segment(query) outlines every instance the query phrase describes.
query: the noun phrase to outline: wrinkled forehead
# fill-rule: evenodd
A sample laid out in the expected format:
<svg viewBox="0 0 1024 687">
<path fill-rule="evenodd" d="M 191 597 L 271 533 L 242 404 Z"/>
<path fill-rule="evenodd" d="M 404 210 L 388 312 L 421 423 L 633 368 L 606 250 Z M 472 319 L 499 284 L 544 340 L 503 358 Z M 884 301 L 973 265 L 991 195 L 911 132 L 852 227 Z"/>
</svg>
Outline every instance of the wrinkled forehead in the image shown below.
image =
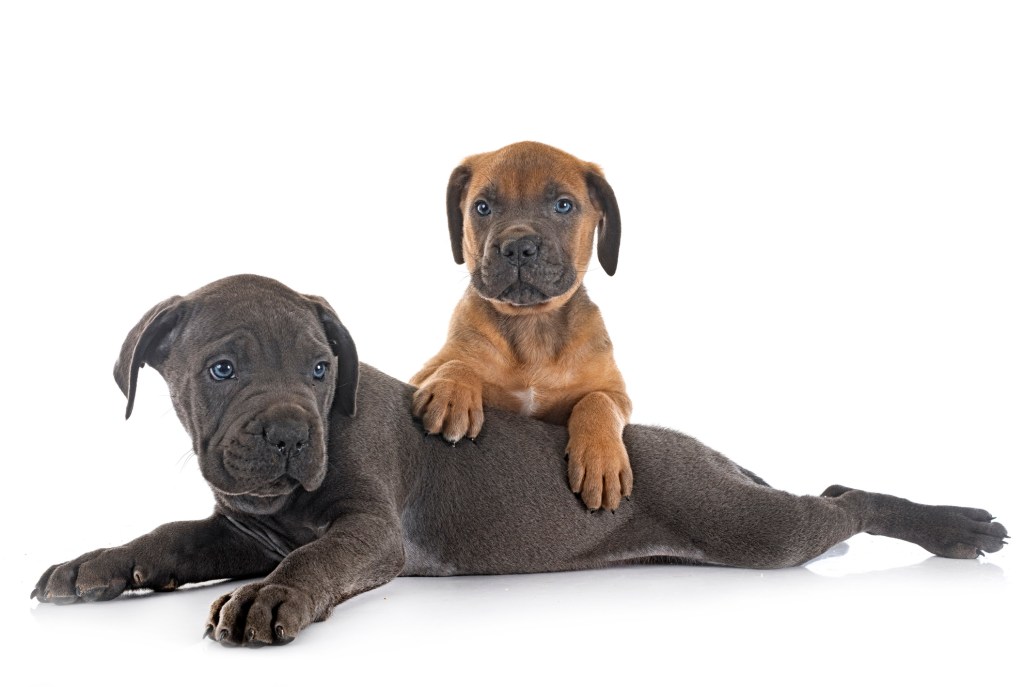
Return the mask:
<svg viewBox="0 0 1024 687">
<path fill-rule="evenodd" d="M 472 178 L 468 190 L 469 194 L 490 197 L 532 199 L 553 197 L 562 193 L 585 194 L 587 166 L 572 156 L 554 149 L 504 150 L 479 156 L 472 161 Z"/>
<path fill-rule="evenodd" d="M 281 297 L 275 293 L 258 293 L 221 298 L 207 298 L 196 304 L 190 315 L 188 325 L 182 335 L 183 339 L 191 339 L 189 350 L 231 349 L 263 353 L 275 359 L 282 359 L 291 354 L 301 355 L 313 352 L 330 352 L 325 332 L 313 308 L 297 299 Z"/>
</svg>

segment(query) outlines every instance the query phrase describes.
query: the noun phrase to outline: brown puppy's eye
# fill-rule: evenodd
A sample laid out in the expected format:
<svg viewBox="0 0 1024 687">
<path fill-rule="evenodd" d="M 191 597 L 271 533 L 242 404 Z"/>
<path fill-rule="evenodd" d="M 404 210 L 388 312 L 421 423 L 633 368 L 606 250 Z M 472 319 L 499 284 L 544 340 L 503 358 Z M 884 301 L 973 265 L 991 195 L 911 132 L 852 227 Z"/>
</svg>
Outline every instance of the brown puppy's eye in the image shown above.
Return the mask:
<svg viewBox="0 0 1024 687">
<path fill-rule="evenodd" d="M 560 214 L 565 214 L 571 211 L 574 206 L 571 200 L 563 198 L 556 201 L 555 206 L 555 211 Z"/>
<path fill-rule="evenodd" d="M 313 369 L 312 376 L 317 380 L 321 380 L 325 378 L 327 372 L 328 366 L 327 362 L 321 361 L 315 364 Z"/>
<path fill-rule="evenodd" d="M 482 216 L 486 216 L 492 213 L 489 205 L 487 202 L 480 200 L 475 205 L 475 209 L 478 214 Z"/>
</svg>

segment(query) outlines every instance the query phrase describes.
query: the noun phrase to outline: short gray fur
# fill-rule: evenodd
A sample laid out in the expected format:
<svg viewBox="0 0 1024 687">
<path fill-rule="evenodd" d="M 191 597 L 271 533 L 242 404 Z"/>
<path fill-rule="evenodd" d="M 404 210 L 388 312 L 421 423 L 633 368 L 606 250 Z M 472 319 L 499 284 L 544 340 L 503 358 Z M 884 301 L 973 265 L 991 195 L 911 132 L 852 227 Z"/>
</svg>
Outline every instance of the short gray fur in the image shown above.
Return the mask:
<svg viewBox="0 0 1024 687">
<path fill-rule="evenodd" d="M 151 309 L 128 335 L 114 374 L 132 405 L 138 368 L 149 363 L 163 375 L 216 500 L 215 513 L 205 520 L 169 523 L 121 547 L 97 550 L 45 571 L 31 595 L 43 602 L 64 603 L 113 599 L 127 589 L 170 590 L 187 583 L 224 578 L 264 577 L 216 600 L 207 622 L 207 636 L 230 646 L 287 643 L 312 622 L 326 618 L 338 603 L 402 575 L 502 574 L 584 569 L 626 562 L 696 562 L 754 568 L 776 568 L 803 564 L 856 533 L 867 532 L 911 541 L 940 556 L 970 558 L 1002 548 L 1007 530 L 983 509 L 921 505 L 898 497 L 832 486 L 820 496 L 797 496 L 774 488 L 695 439 L 667 429 L 631 424 L 624 433 L 635 476 L 634 496 L 615 512 L 589 512 L 565 486 L 566 428 L 492 409 L 478 441 L 451 445 L 425 434 L 409 410 L 413 388 L 357 361 L 355 346 L 325 300 L 298 294 L 272 280 L 244 274 L 215 282 L 183 298 L 174 296 Z M 210 375 L 211 364 L 230 360 L 236 377 L 219 382 Z M 331 365 L 321 381 L 312 372 L 322 360 Z"/>
</svg>

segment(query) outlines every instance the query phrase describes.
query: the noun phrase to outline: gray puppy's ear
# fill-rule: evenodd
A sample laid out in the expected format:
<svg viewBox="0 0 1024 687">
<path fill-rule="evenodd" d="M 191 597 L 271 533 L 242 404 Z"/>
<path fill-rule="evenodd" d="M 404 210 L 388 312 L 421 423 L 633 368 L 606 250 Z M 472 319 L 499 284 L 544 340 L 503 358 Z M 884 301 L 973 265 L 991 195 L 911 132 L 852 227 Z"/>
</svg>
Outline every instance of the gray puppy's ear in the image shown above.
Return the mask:
<svg viewBox="0 0 1024 687">
<path fill-rule="evenodd" d="M 338 357 L 338 367 L 333 405 L 350 418 L 356 414 L 356 399 L 359 375 L 359 362 L 355 345 L 348 331 L 341 322 L 337 314 L 325 299 L 315 296 L 305 296 L 312 301 L 323 327 L 332 351 Z"/>
<path fill-rule="evenodd" d="M 171 334 L 180 321 L 184 310 L 182 306 L 184 299 L 179 296 L 174 296 L 159 303 L 146 312 L 141 319 L 128 334 L 122 346 L 119 357 L 114 367 L 114 379 L 127 398 L 125 418 L 129 418 L 133 409 L 139 369 L 147 363 L 155 367 L 159 365 L 166 359 L 170 349 Z"/>
<path fill-rule="evenodd" d="M 464 258 L 462 245 L 463 239 L 463 220 L 462 203 L 465 190 L 472 175 L 470 167 L 466 164 L 462 164 L 454 169 L 450 176 L 446 196 L 447 217 L 453 256 L 457 264 L 464 264 Z"/>
<path fill-rule="evenodd" d="M 596 172 L 591 172 L 586 175 L 587 184 L 593 201 L 603 209 L 603 215 L 598 226 L 597 251 L 599 261 L 608 275 L 614 275 L 617 267 L 621 230 L 621 220 L 616 198 L 612 188 L 601 174 Z"/>
</svg>

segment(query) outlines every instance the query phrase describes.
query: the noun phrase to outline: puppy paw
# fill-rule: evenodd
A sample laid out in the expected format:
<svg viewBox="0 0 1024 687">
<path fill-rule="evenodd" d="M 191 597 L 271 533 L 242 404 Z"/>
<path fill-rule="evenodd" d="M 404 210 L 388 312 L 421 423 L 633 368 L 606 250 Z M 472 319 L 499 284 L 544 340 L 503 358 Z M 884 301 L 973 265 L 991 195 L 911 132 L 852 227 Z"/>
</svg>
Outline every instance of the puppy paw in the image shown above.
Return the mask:
<svg viewBox="0 0 1024 687">
<path fill-rule="evenodd" d="M 916 503 L 900 497 L 862 491 L 835 485 L 826 490 L 825 496 L 835 498 L 837 502 L 846 504 L 866 522 L 865 532 L 897 538 L 915 543 L 936 555 L 950 558 L 969 559 L 1000 550 L 1006 543 L 1008 536 L 1007 529 L 988 512 L 982 509 L 942 505 L 935 506 Z"/>
<path fill-rule="evenodd" d="M 257 647 L 261 646 L 286 644 L 294 640 L 297 634 L 315 620 L 313 600 L 310 595 L 296 588 L 283 585 L 260 582 L 245 585 L 213 602 L 207 621 L 205 636 L 224 645 Z"/>
<path fill-rule="evenodd" d="M 585 505 L 592 510 L 603 508 L 610 510 L 618 508 L 622 498 L 631 495 L 633 477 L 626 450 L 621 438 L 614 435 L 599 437 L 588 434 L 572 433 L 567 447 L 569 484 L 573 492 L 579 494 Z"/>
<path fill-rule="evenodd" d="M 479 387 L 450 380 L 433 378 L 415 392 L 413 396 L 413 411 L 416 416 L 421 418 L 426 432 L 430 434 L 440 434 L 448 441 L 454 444 L 464 437 L 475 438 L 482 428 L 484 417 L 482 401 L 482 392 Z"/>
<path fill-rule="evenodd" d="M 170 576 L 163 574 L 154 575 L 135 564 L 133 557 L 125 547 L 95 550 L 68 562 L 52 566 L 43 573 L 30 596 L 43 603 L 68 604 L 83 601 L 104 601 L 114 599 L 127 589 L 143 589 L 171 590 L 177 587 L 177 582 Z"/>
<path fill-rule="evenodd" d="M 991 514 L 981 509 L 950 506 L 925 506 L 923 512 L 915 514 L 913 524 L 915 531 L 907 538 L 917 543 L 935 555 L 952 558 L 972 559 L 984 554 L 998 551 L 1005 545 L 1008 535 L 1006 527 L 995 520 Z"/>
</svg>

